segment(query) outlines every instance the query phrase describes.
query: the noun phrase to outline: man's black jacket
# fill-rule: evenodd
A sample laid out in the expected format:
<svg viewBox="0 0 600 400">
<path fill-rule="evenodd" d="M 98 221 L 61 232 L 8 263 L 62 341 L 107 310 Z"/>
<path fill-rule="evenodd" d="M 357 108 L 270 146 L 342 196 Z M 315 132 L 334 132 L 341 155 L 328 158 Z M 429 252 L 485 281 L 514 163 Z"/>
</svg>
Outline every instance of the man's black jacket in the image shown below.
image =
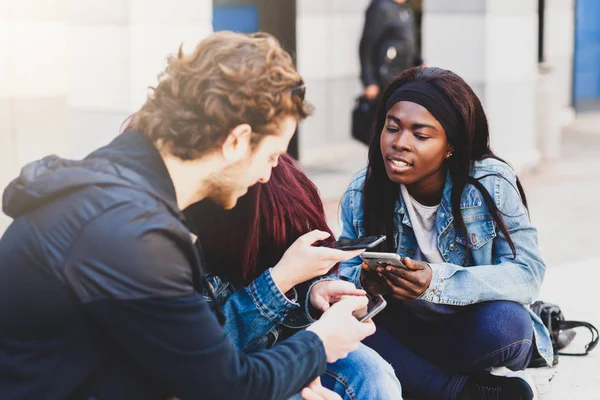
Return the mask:
<svg viewBox="0 0 600 400">
<path fill-rule="evenodd" d="M 326 360 L 322 341 L 312 332 L 301 332 L 272 349 L 248 355 L 236 350 L 201 295 L 196 290 L 202 267 L 183 217 L 177 206 L 175 191 L 167 170 L 155 147 L 139 132 L 125 132 L 107 146 L 96 151 L 80 162 L 49 157 L 26 166 L 19 177 L 4 192 L 3 211 L 15 219 L 0 240 L 0 399 L 91 399 L 104 400 L 161 399 L 171 395 L 183 399 L 286 399 L 325 371 Z"/>
</svg>

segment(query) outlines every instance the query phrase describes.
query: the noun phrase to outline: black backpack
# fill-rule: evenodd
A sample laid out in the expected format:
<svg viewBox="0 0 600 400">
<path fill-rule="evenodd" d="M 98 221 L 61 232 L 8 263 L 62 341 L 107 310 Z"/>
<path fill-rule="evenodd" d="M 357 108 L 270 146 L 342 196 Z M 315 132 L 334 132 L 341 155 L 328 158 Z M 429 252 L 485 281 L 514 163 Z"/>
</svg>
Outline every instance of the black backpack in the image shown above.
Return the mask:
<svg viewBox="0 0 600 400">
<path fill-rule="evenodd" d="M 563 313 L 557 305 L 541 301 L 538 301 L 530 306 L 533 312 L 538 315 L 550 333 L 554 354 L 553 366 L 557 364 L 559 355 L 570 356 L 584 356 L 594 349 L 598 343 L 599 339 L 598 330 L 592 324 L 583 321 L 565 320 Z M 576 334 L 573 328 L 584 327 L 591 331 L 592 339 L 585 347 L 584 353 L 566 353 L 560 351 L 572 342 Z M 541 355 L 535 350 L 528 367 L 533 368 L 545 367 L 547 364 Z"/>
</svg>

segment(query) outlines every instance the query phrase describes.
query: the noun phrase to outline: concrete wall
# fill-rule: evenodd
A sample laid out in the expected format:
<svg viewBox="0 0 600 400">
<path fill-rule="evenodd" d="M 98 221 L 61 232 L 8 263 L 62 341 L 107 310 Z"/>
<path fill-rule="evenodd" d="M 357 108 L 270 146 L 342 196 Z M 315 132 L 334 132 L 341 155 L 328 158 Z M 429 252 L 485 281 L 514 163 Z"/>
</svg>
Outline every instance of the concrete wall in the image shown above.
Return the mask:
<svg viewBox="0 0 600 400">
<path fill-rule="evenodd" d="M 81 157 L 116 136 L 123 120 L 143 103 L 149 86 L 156 82 L 156 76 L 164 68 L 166 55 L 176 51 L 179 44 L 184 42 L 186 50 L 211 32 L 212 6 L 211 0 L 84 0 L 5 0 L 0 3 L 0 188 L 4 188 L 25 163 L 52 153 L 68 157 Z M 10 220 L 0 213 L 0 233 Z"/>
<path fill-rule="evenodd" d="M 175 51 L 182 41 L 187 49 L 211 32 L 212 0 L 5 0 L 0 2 L 0 187 L 4 187 L 25 163 L 51 153 L 78 158 L 115 137 L 124 119 L 143 103 L 149 86 L 156 82 L 156 75 L 164 68 L 166 55 Z M 490 121 L 493 148 L 520 169 L 534 165 L 540 160 L 536 145 L 537 25 L 537 0 L 423 0 L 423 52 L 427 64 L 454 70 L 470 83 L 483 101 Z M 327 159 L 332 153 L 349 154 L 358 145 L 350 138 L 350 115 L 355 97 L 360 93 L 358 47 L 368 0 L 297 0 L 297 66 L 307 83 L 307 98 L 317 107 L 316 114 L 302 125 L 299 145 L 302 163 L 309 164 Z M 570 105 L 572 78 L 574 0 L 546 0 L 545 49 L 547 62 L 555 68 L 553 77 L 563 122 L 568 121 L 573 115 Z M 0 233 L 8 219 L 0 214 Z"/>
<path fill-rule="evenodd" d="M 474 89 L 484 104 L 490 124 L 492 148 L 519 169 L 536 165 L 540 159 L 536 146 L 535 100 L 537 73 L 537 43 L 538 31 L 537 0 L 425 0 L 423 22 L 423 53 L 427 64 L 452 70 L 463 77 Z"/>
<path fill-rule="evenodd" d="M 356 97 L 363 91 L 359 79 L 360 67 L 358 55 L 358 47 L 364 21 L 364 16 L 369 0 L 297 0 L 297 55 L 299 72 L 303 75 L 307 85 L 307 99 L 316 106 L 316 114 L 301 125 L 301 135 L 299 139 L 300 158 L 303 163 L 310 163 L 323 157 L 323 153 L 334 151 L 338 147 L 351 140 L 350 131 L 351 111 Z"/>
<path fill-rule="evenodd" d="M 545 60 L 553 70 L 553 78 L 556 88 L 560 110 L 559 122 L 563 125 L 571 121 L 574 116 L 574 111 L 571 104 L 572 100 L 573 76 L 573 66 L 575 31 L 575 0 L 546 0 L 546 5 L 544 31 L 544 46 Z"/>
<path fill-rule="evenodd" d="M 70 26 L 69 45 L 71 50 L 70 63 L 74 74 L 70 76 L 68 99 L 70 156 L 80 157 L 92 149 L 105 143 L 117 134 L 123 120 L 142 105 L 146 98 L 147 88 L 157 82 L 157 74 L 164 68 L 166 56 L 176 51 L 179 44 L 183 42 L 188 49 L 212 31 L 212 0 L 179 0 L 168 2 L 160 0 L 72 0 L 69 21 Z"/>
<path fill-rule="evenodd" d="M 68 76 L 66 54 L 67 29 L 65 7 L 66 0 L 43 1 L 29 0 L 3 1 L 0 10 L 0 187 L 4 187 L 16 174 L 20 166 L 49 152 L 56 152 L 64 149 L 66 125 L 66 105 Z M 2 214 L 0 220 L 0 231 L 9 220 Z"/>
</svg>

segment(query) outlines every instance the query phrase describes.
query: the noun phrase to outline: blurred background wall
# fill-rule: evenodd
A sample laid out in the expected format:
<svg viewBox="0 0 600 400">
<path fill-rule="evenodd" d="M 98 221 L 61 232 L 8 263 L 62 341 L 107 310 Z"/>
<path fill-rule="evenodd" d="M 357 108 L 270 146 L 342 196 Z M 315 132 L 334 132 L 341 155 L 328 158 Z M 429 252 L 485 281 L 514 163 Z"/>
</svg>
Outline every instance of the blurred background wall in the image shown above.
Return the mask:
<svg viewBox="0 0 600 400">
<path fill-rule="evenodd" d="M 149 86 L 154 84 L 168 54 L 176 51 L 181 42 L 187 50 L 213 30 L 230 29 L 245 31 L 266 30 L 276 35 L 293 55 L 308 87 L 307 98 L 317 106 L 317 113 L 302 125 L 292 151 L 306 166 L 349 154 L 348 149 L 358 146 L 350 137 L 350 113 L 356 97 L 360 94 L 358 48 L 367 0 L 0 0 L 0 187 L 4 187 L 25 163 L 51 153 L 67 157 L 80 157 L 116 136 L 123 120 L 143 103 Z M 560 155 L 560 128 L 578 113 L 600 110 L 600 0 L 416 0 L 411 2 L 419 21 L 420 42 L 426 64 L 454 70 L 472 85 L 484 103 L 489 116 L 494 148 L 518 169 L 531 168 L 545 161 L 550 162 Z M 0 232 L 8 220 L 0 215 Z"/>
</svg>

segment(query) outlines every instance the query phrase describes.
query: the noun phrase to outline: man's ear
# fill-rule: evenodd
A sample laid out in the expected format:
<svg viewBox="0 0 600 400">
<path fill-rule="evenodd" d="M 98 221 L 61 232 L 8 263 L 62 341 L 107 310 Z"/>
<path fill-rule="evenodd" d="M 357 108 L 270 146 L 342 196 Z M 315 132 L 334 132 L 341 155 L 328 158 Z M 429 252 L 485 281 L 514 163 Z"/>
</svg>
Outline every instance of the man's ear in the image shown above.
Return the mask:
<svg viewBox="0 0 600 400">
<path fill-rule="evenodd" d="M 252 127 L 248 124 L 240 124 L 233 128 L 230 132 L 222 146 L 223 157 L 229 162 L 237 162 L 244 158 L 248 153 L 250 149 L 250 140 L 252 132 Z"/>
</svg>

